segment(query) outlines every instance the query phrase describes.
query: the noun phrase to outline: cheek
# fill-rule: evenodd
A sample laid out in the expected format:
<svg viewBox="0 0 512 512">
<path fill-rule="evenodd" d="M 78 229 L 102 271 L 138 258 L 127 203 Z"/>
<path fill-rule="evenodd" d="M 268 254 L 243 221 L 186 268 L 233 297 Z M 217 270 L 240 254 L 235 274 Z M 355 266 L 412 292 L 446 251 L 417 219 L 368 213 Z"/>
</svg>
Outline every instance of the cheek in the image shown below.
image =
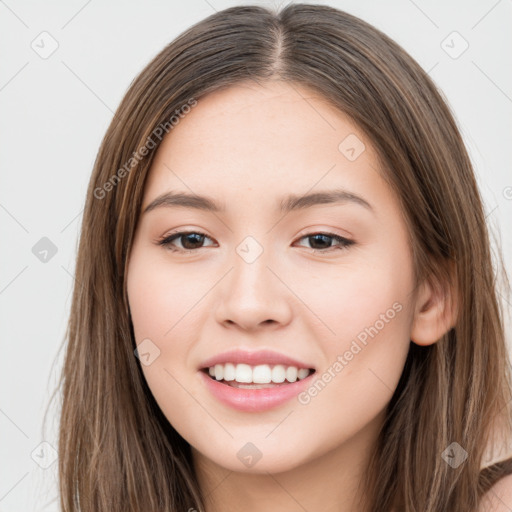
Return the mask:
<svg viewBox="0 0 512 512">
<path fill-rule="evenodd" d="M 142 365 L 142 369 L 156 398 L 162 386 L 168 391 L 179 392 L 179 387 L 174 390 L 171 374 L 180 378 L 190 372 L 189 355 L 193 339 L 197 339 L 197 326 L 204 320 L 200 302 L 211 286 L 207 281 L 192 282 L 191 277 L 178 270 L 170 271 L 166 261 L 153 256 L 146 251 L 134 249 L 128 269 L 127 288 L 128 298 L 136 345 L 143 343 L 142 348 L 148 348 L 150 352 L 158 355 L 150 365 Z"/>
<path fill-rule="evenodd" d="M 137 343 L 146 338 L 164 341 L 171 338 L 176 331 L 183 328 L 194 314 L 194 306 L 206 291 L 201 289 L 200 283 L 193 283 L 178 271 L 169 272 L 168 266 L 157 260 L 150 260 L 136 253 L 132 257 L 128 270 L 127 289 L 131 315 Z"/>
<path fill-rule="evenodd" d="M 136 343 L 141 349 L 140 363 L 143 374 L 155 400 L 171 424 L 180 431 L 191 427 L 184 420 L 190 420 L 183 411 L 190 410 L 196 405 L 190 394 L 190 369 L 187 365 L 187 355 L 190 349 L 189 342 L 192 334 L 187 334 L 187 329 L 195 323 L 195 308 L 191 307 L 200 299 L 200 290 L 187 287 L 183 277 L 176 273 L 171 276 L 157 261 L 149 261 L 143 251 L 133 251 L 128 270 L 127 288 L 131 315 Z M 144 353 L 149 353 L 148 361 L 144 359 Z M 196 423 L 201 422 L 201 417 L 193 419 Z M 207 428 L 206 419 L 203 427 Z"/>
<path fill-rule="evenodd" d="M 292 283 L 293 289 L 307 307 L 305 318 L 310 318 L 309 326 L 326 345 L 327 351 L 343 349 L 350 341 L 358 336 L 363 342 L 368 335 L 368 329 L 375 334 L 375 328 L 383 334 L 394 330 L 401 333 L 403 337 L 409 323 L 409 309 L 413 279 L 411 266 L 408 261 L 398 260 L 392 251 L 385 248 L 381 250 L 369 251 L 360 257 L 356 254 L 348 260 L 337 265 L 316 266 L 313 272 L 301 272 L 300 280 L 289 273 L 288 282 Z"/>
<path fill-rule="evenodd" d="M 373 261 L 368 261 L 363 265 L 340 266 L 336 271 L 329 274 L 329 279 L 317 280 L 321 287 L 307 288 L 305 284 L 300 292 L 310 308 L 323 322 L 319 328 L 312 327 L 312 334 L 322 348 L 325 359 L 314 386 L 303 395 L 303 403 L 315 402 L 343 404 L 342 410 L 359 410 L 364 417 L 364 410 L 376 412 L 375 407 L 383 406 L 391 398 L 402 372 L 410 344 L 412 269 L 408 261 L 397 260 L 391 252 L 380 251 Z M 332 414 L 320 406 L 314 413 L 322 416 Z"/>
<path fill-rule="evenodd" d="M 340 439 L 340 432 L 347 436 L 354 435 L 383 412 L 393 395 L 403 370 L 410 344 L 410 322 L 408 308 L 398 290 L 382 281 L 381 293 L 371 297 L 368 293 L 378 284 L 373 280 L 373 285 L 366 288 L 360 287 L 353 293 L 341 293 L 337 295 L 337 317 L 333 314 L 330 321 L 336 333 L 329 341 L 318 339 L 323 348 L 325 363 L 310 386 L 297 398 L 307 418 L 314 418 L 314 422 L 302 424 L 296 428 L 307 428 L 312 435 L 320 424 L 324 438 L 335 445 Z"/>
</svg>

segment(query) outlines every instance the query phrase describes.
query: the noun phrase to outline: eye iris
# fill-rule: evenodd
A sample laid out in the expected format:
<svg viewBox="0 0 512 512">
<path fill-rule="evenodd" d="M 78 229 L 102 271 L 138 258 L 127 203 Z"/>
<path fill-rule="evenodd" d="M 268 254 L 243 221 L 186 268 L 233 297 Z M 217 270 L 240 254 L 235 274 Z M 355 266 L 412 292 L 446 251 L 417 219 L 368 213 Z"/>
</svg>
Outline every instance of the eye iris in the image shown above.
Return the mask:
<svg viewBox="0 0 512 512">
<path fill-rule="evenodd" d="M 182 244 L 185 249 L 194 249 L 200 247 L 204 240 L 204 235 L 203 235 L 196 233 L 191 233 L 182 235 L 181 234 Z M 191 241 L 192 239 L 192 246 L 188 246 L 188 242 Z M 195 241 L 195 246 L 194 244 Z"/>
<path fill-rule="evenodd" d="M 329 248 L 330 246 L 330 241 L 331 237 L 327 235 L 321 234 L 316 234 L 309 237 L 311 242 L 312 239 L 315 242 L 311 244 L 314 249 L 320 249 Z M 320 240 L 320 247 L 315 247 L 315 243 Z M 322 242 L 323 241 L 326 243 L 322 244 Z"/>
</svg>

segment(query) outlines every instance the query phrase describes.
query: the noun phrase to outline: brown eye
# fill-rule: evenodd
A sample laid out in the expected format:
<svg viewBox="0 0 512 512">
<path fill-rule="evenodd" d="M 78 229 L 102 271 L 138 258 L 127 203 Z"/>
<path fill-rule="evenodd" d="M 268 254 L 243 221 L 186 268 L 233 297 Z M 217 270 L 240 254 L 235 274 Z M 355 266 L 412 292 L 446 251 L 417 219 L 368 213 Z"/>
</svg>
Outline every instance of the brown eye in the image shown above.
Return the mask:
<svg viewBox="0 0 512 512">
<path fill-rule="evenodd" d="M 195 250 L 203 248 L 203 244 L 206 239 L 211 240 L 208 236 L 203 233 L 190 231 L 192 232 L 181 232 L 175 233 L 165 238 L 159 242 L 159 244 L 173 251 L 184 252 L 191 252 Z M 181 246 L 176 247 L 175 241 L 181 242 Z"/>
</svg>

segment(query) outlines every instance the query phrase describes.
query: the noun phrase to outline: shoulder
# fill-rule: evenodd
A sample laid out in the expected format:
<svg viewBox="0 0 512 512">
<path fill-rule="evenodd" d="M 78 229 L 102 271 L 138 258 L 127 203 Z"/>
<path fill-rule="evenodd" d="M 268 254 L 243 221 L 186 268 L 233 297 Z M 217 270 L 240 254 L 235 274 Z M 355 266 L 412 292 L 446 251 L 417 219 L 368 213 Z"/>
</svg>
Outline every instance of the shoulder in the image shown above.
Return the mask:
<svg viewBox="0 0 512 512">
<path fill-rule="evenodd" d="M 479 507 L 478 512 L 510 512 L 512 509 L 512 473 L 500 479 L 483 497 Z"/>
</svg>

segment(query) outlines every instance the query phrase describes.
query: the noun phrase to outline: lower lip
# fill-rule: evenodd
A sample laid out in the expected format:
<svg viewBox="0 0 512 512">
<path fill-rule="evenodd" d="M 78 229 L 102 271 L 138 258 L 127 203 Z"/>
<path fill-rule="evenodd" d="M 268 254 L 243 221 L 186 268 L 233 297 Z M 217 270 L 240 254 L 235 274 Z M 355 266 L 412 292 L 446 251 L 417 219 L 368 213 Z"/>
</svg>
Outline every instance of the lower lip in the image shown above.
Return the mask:
<svg viewBox="0 0 512 512">
<path fill-rule="evenodd" d="M 277 386 L 273 388 L 253 389 L 246 389 L 236 388 L 211 378 L 206 372 L 200 370 L 201 377 L 212 394 L 221 402 L 237 410 L 248 412 L 260 412 L 277 407 L 288 401 L 298 394 L 310 385 L 312 378 L 316 372 L 311 373 L 308 377 L 289 384 Z"/>
</svg>

